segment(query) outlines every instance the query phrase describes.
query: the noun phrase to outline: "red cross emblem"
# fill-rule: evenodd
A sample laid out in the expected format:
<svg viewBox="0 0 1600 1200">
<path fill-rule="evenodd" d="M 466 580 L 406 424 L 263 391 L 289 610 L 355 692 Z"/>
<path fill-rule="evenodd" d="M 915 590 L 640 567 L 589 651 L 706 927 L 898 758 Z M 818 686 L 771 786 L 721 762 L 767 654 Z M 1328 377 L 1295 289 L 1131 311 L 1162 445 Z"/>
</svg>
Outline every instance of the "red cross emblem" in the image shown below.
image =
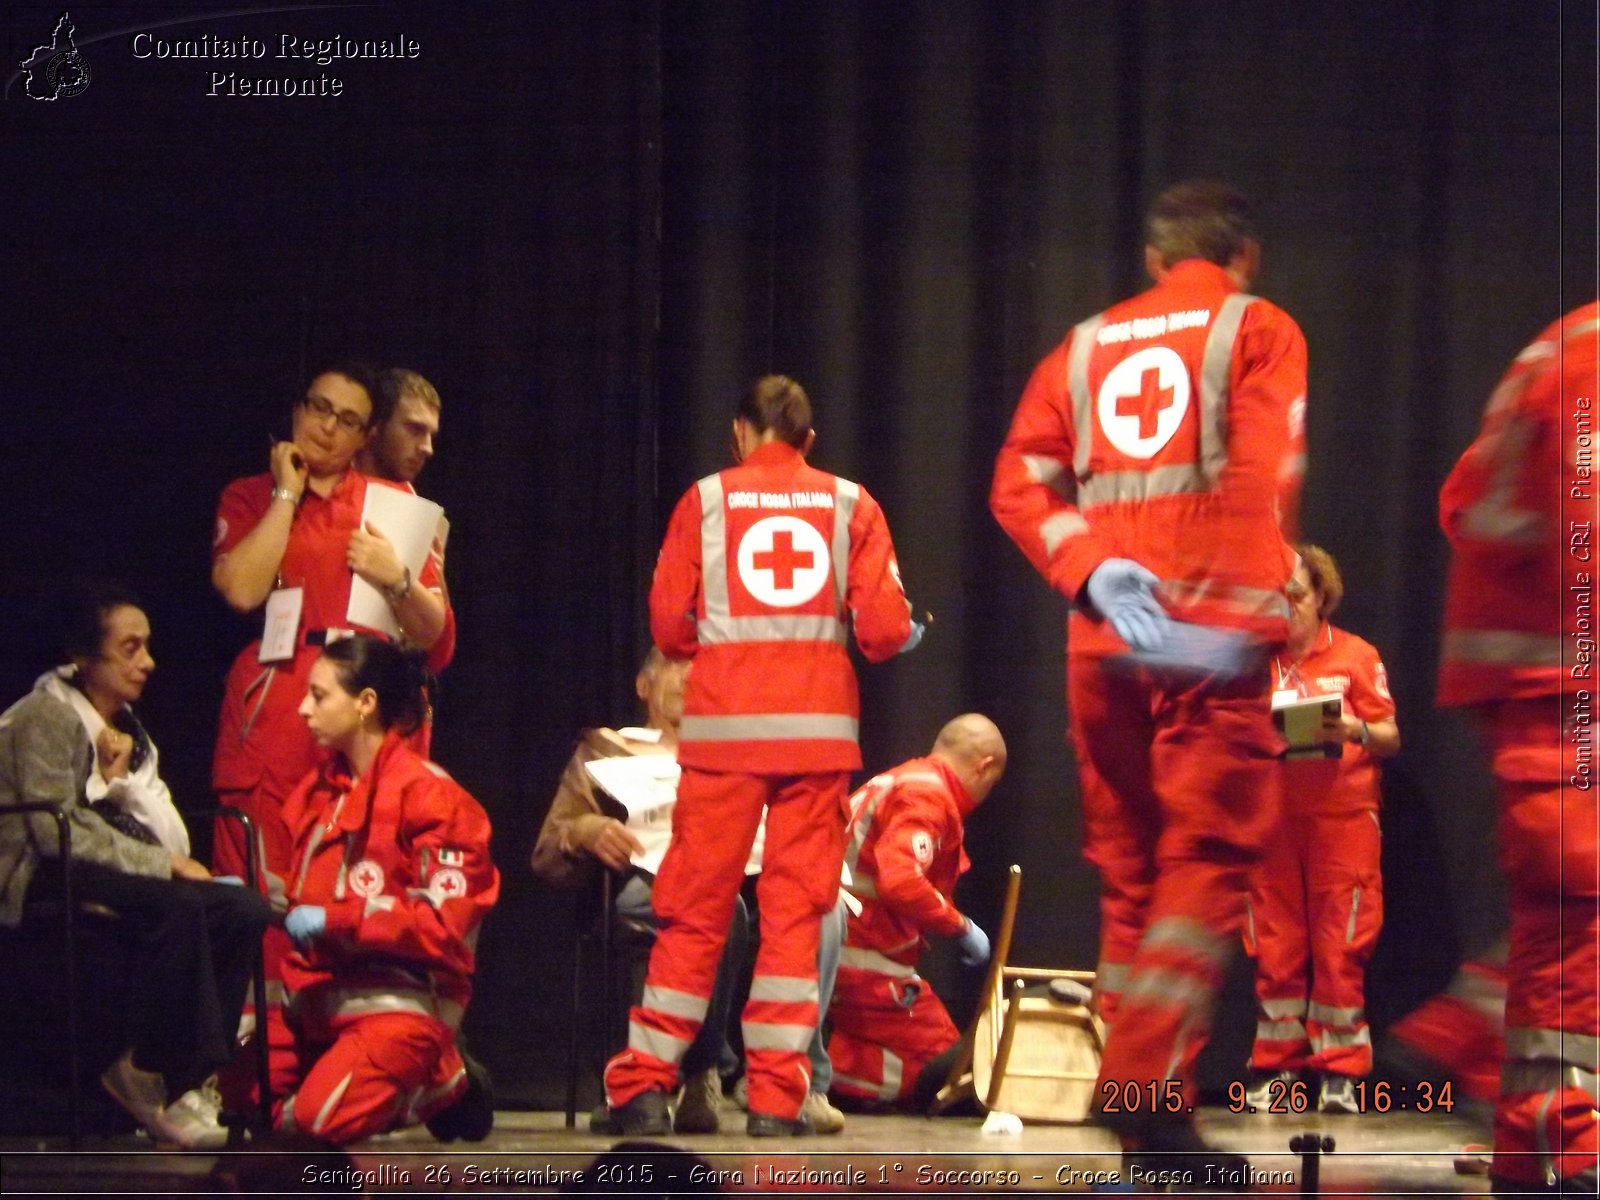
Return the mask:
<svg viewBox="0 0 1600 1200">
<path fill-rule="evenodd" d="M 380 893 L 383 887 L 384 875 L 382 868 L 370 859 L 359 861 L 349 873 L 349 886 L 354 893 L 363 897 L 371 897 Z"/>
<path fill-rule="evenodd" d="M 1175 402 L 1175 388 L 1161 386 L 1159 370 L 1155 367 L 1145 368 L 1140 377 L 1140 390 L 1137 394 L 1119 396 L 1115 403 L 1115 410 L 1118 416 L 1137 416 L 1139 423 L 1139 439 L 1144 440 L 1151 438 L 1157 431 L 1160 414 Z"/>
<path fill-rule="evenodd" d="M 740 537 L 735 557 L 739 579 L 752 597 L 760 603 L 779 608 L 790 608 L 807 602 L 817 595 L 832 577 L 830 549 L 822 532 L 809 523 L 791 515 L 774 515 L 760 519 Z"/>
<path fill-rule="evenodd" d="M 793 534 L 787 530 L 779 530 L 774 533 L 772 549 L 754 554 L 754 566 L 758 569 L 771 571 L 773 575 L 773 587 L 786 591 L 793 589 L 796 569 L 810 569 L 815 563 L 815 553 L 805 550 L 797 550 L 793 543 Z"/>
<path fill-rule="evenodd" d="M 1111 368 L 1098 388 L 1095 404 L 1100 426 L 1108 442 L 1122 454 L 1135 459 L 1150 459 L 1168 444 L 1183 424 L 1191 401 L 1191 385 L 1185 361 L 1168 346 L 1148 346 L 1131 354 Z"/>
</svg>

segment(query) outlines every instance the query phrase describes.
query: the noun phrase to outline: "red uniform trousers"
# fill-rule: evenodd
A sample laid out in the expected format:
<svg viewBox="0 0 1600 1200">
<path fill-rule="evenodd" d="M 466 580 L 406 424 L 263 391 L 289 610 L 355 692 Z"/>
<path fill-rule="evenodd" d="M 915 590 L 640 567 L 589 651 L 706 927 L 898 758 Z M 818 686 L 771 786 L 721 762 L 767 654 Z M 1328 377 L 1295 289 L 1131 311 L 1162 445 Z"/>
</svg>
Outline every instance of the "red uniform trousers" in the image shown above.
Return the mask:
<svg viewBox="0 0 1600 1200">
<path fill-rule="evenodd" d="M 830 1030 L 827 1048 L 834 1072 L 832 1092 L 862 1099 L 901 1102 L 910 1099 L 924 1067 L 958 1041 L 961 1035 L 932 988 L 909 967 L 894 975 L 841 964 L 829 1012 Z"/>
<path fill-rule="evenodd" d="M 1196 1104 L 1192 1067 L 1208 1035 L 1211 1010 L 1245 914 L 1251 872 L 1279 814 L 1280 781 L 1265 670 L 1231 681 L 1175 682 L 1121 660 L 1068 655 L 1068 701 L 1085 817 L 1085 855 L 1101 872 L 1101 947 L 1096 1004 L 1110 1027 L 1098 1084 L 1149 1086 L 1152 1081 L 1178 1080 L 1188 1105 Z"/>
<path fill-rule="evenodd" d="M 1432 996 L 1388 1028 L 1390 1035 L 1458 1085 L 1460 1092 L 1469 1098 L 1492 1105 L 1499 1092 L 1499 1068 L 1505 1052 L 1505 1011 L 1507 988 L 1506 945 L 1502 942 L 1480 959 L 1463 962 L 1445 990 Z"/>
<path fill-rule="evenodd" d="M 1506 1009 L 1506 1051 L 1495 1118 L 1493 1174 L 1514 1182 L 1551 1182 L 1596 1168 L 1600 1150 L 1600 1124 L 1597 1120 L 1597 1049 L 1600 1045 L 1600 949 L 1600 854 L 1597 850 L 1595 790 L 1571 786 L 1579 765 L 1576 743 L 1563 724 L 1563 697 L 1503 702 L 1489 711 L 1485 720 L 1499 793 L 1499 859 L 1508 883 L 1511 916 Z M 1592 746 L 1593 724 L 1578 729 L 1586 749 Z"/>
<path fill-rule="evenodd" d="M 270 1078 L 274 1096 L 274 1126 L 282 1130 L 301 1130 L 341 1145 L 424 1120 L 456 1103 L 467 1087 L 464 1067 L 449 1027 L 435 1017 L 413 1012 L 389 1012 L 328 1018 L 316 1013 L 297 1013 L 291 1028 L 279 1006 L 269 1014 Z"/>
<path fill-rule="evenodd" d="M 677 1083 L 678 1065 L 704 1021 L 733 907 L 764 805 L 768 810 L 762 869 L 757 886 L 761 942 L 742 1020 L 751 1111 L 793 1120 L 809 1091 L 808 1047 L 818 1024 L 817 957 L 821 920 L 836 901 L 844 852 L 848 775 L 844 772 L 777 777 L 684 768 L 680 781 L 671 841 L 651 894 L 660 929 L 651 954 L 641 1003 L 630 1011 L 628 1048 L 611 1059 L 605 1070 L 606 1103 L 615 1110 L 646 1090 L 672 1091 Z"/>
<path fill-rule="evenodd" d="M 1291 774 L 1287 779 L 1283 816 L 1254 877 L 1245 942 L 1256 959 L 1256 991 L 1260 1012 L 1250 1066 L 1265 1071 L 1312 1069 L 1357 1077 L 1368 1074 L 1372 1066 L 1371 1038 L 1364 1012 L 1364 974 L 1382 924 L 1381 835 L 1375 809 L 1343 805 L 1333 812 L 1318 804 L 1296 806 Z M 1297 767 L 1322 764 L 1285 764 L 1290 773 Z"/>
</svg>

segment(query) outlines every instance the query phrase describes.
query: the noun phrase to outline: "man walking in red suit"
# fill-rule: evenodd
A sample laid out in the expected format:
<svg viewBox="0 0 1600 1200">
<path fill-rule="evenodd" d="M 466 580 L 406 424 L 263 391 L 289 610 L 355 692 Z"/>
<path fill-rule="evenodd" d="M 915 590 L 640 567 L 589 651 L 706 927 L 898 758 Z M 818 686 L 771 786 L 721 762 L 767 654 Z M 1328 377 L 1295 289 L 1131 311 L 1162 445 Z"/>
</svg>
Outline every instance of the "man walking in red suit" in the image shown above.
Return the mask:
<svg viewBox="0 0 1600 1200">
<path fill-rule="evenodd" d="M 1148 217 L 1145 262 L 1156 286 L 1079 324 L 1034 370 L 996 464 L 990 504 L 998 520 L 1042 574 L 1074 605 L 1068 628 L 1068 704 L 1086 826 L 1085 854 L 1102 872 L 1101 951 L 1095 1003 L 1110 1027 L 1097 1094 L 1105 1105 L 1095 1117 L 1121 1134 L 1126 1150 L 1187 1153 L 1197 1181 L 1214 1165 L 1239 1170 L 1243 1160 L 1209 1153 L 1193 1128 L 1194 1067 L 1226 963 L 1243 921 L 1250 871 L 1278 817 L 1277 739 L 1270 720 L 1266 655 L 1286 640 L 1288 607 L 1284 592 L 1296 558 L 1283 534 L 1295 510 L 1302 468 L 1306 362 L 1304 338 L 1292 317 L 1245 290 L 1260 266 L 1260 247 L 1247 201 L 1221 184 L 1180 183 L 1159 196 Z"/>
</svg>

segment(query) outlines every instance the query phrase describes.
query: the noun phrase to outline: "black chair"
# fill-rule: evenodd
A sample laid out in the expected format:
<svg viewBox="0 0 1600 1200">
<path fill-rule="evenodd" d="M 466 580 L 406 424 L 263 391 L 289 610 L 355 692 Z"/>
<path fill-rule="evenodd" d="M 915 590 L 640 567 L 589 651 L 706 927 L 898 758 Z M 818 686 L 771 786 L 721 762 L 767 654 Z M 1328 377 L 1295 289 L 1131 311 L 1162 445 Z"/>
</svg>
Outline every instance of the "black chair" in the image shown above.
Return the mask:
<svg viewBox="0 0 1600 1200">
<path fill-rule="evenodd" d="M 621 880 L 609 870 L 599 869 L 596 883 L 579 894 L 574 905 L 574 932 L 567 1058 L 566 1127 L 575 1129 L 585 1033 L 589 1032 L 591 1068 L 598 1075 L 607 1056 L 623 1046 L 626 1036 L 626 1009 L 619 1000 L 617 950 L 626 949 L 625 963 L 630 965 L 641 951 L 647 952 L 655 937 L 652 927 L 617 915 L 615 901 Z M 595 1007 L 586 985 L 596 959 L 600 984 L 599 1019 L 595 1021 Z"/>
<path fill-rule="evenodd" d="M 72 894 L 72 863 L 70 822 L 64 810 L 56 803 L 37 801 L 0 807 L 0 813 L 21 815 L 39 813 L 49 814 L 56 825 L 62 873 L 62 893 L 59 901 L 30 903 L 24 908 L 23 923 L 28 925 L 53 921 L 60 921 L 64 984 L 67 1003 L 67 1033 L 69 1081 L 68 1097 L 69 1149 L 77 1150 L 81 1134 L 80 1061 L 78 994 L 76 975 L 76 938 L 77 916 Z"/>
<path fill-rule="evenodd" d="M 252 997 L 256 1014 L 256 1035 L 253 1039 L 255 1047 L 258 1094 L 259 1099 L 255 1127 L 260 1133 L 270 1132 L 272 1125 L 272 1107 L 273 1097 L 270 1084 L 269 1051 L 266 1034 L 267 1001 L 264 944 L 259 942 L 256 949 L 256 962 L 252 977 Z M 239 825 L 243 845 L 248 848 L 256 846 L 254 822 L 243 810 L 232 806 L 220 806 L 217 811 L 219 816 Z M 256 854 L 246 852 L 244 885 L 253 891 L 259 888 Z"/>
</svg>

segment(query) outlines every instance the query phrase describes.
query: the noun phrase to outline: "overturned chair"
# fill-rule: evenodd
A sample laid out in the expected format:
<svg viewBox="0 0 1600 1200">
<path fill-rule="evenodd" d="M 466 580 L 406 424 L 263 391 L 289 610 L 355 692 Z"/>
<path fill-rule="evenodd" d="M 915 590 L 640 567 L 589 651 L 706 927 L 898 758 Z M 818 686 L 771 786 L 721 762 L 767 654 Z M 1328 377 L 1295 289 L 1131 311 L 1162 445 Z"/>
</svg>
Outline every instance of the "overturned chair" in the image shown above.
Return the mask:
<svg viewBox="0 0 1600 1200">
<path fill-rule="evenodd" d="M 1104 1027 L 1088 1006 L 1095 978 L 1092 971 L 1013 966 L 1007 963 L 1020 898 L 1021 868 L 1013 864 L 1009 873 L 1004 909 L 979 1010 L 964 1035 L 962 1047 L 930 1110 L 936 1115 L 971 1096 L 986 1110 L 1011 1113 L 1028 1122 L 1076 1123 L 1088 1119 L 1105 1036 Z"/>
</svg>

